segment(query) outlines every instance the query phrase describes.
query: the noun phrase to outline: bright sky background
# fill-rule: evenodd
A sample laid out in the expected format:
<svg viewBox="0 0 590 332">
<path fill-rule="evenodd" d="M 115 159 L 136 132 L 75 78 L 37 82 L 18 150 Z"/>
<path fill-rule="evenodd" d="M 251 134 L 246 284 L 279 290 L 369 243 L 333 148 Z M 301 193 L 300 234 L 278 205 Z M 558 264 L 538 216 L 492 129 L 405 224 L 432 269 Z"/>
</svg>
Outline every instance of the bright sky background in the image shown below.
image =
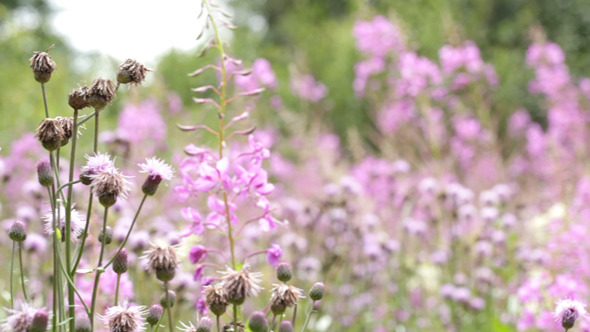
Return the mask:
<svg viewBox="0 0 590 332">
<path fill-rule="evenodd" d="M 195 0 L 49 0 L 56 12 L 53 21 L 55 30 L 67 38 L 73 47 L 81 51 L 94 51 L 112 56 L 121 61 L 129 58 L 133 58 L 149 66 L 154 64 L 157 57 L 172 48 L 187 50 L 197 47 L 196 37 L 200 34 L 197 18 L 200 1 Z"/>
</svg>

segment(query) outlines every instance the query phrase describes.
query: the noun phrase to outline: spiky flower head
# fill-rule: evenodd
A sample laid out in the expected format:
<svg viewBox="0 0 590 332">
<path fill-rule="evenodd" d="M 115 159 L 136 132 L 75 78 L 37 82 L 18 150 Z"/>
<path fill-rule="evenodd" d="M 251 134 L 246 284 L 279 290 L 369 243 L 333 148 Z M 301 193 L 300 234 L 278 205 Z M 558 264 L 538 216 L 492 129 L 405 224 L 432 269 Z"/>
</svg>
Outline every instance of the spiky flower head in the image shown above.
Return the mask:
<svg viewBox="0 0 590 332">
<path fill-rule="evenodd" d="M 163 313 L 163 309 L 161 305 L 159 304 L 153 304 L 153 305 L 149 307 L 146 318 L 146 321 L 152 326 L 156 325 L 159 321 L 160 320 Z"/>
<path fill-rule="evenodd" d="M 62 146 L 62 142 L 66 139 L 65 133 L 61 123 L 58 119 L 46 118 L 39 124 L 35 132 L 36 137 L 42 144 L 45 149 L 49 151 L 53 151 Z"/>
<path fill-rule="evenodd" d="M 116 85 L 112 80 L 100 78 L 96 78 L 90 87 L 88 91 L 88 99 L 89 105 L 98 110 L 99 110 L 110 104 L 116 95 Z"/>
<path fill-rule="evenodd" d="M 280 281 L 285 282 L 289 281 L 292 277 L 292 270 L 289 264 L 285 262 L 278 264 L 277 269 L 277 277 Z"/>
<path fill-rule="evenodd" d="M 229 302 L 236 305 L 240 305 L 244 302 L 246 297 L 255 297 L 263 288 L 259 285 L 261 281 L 260 278 L 263 274 L 256 272 L 251 272 L 249 264 L 245 264 L 240 271 L 236 271 L 230 268 L 223 272 L 222 284 L 227 294 L 227 298 Z"/>
<path fill-rule="evenodd" d="M 79 110 L 90 106 L 88 99 L 88 90 L 90 89 L 86 85 L 73 89 L 68 95 L 68 102 L 70 106 L 74 109 Z"/>
<path fill-rule="evenodd" d="M 209 317 L 205 316 L 201 318 L 197 324 L 196 331 L 197 332 L 210 332 L 212 329 L 213 322 L 212 321 Z"/>
<path fill-rule="evenodd" d="M 47 331 L 49 320 L 49 312 L 44 308 L 37 310 L 33 317 L 31 324 L 30 331 L 31 332 L 43 332 Z"/>
<path fill-rule="evenodd" d="M 189 321 L 188 324 L 183 323 L 185 322 L 180 322 L 180 327 L 178 327 L 178 329 L 184 332 L 196 332 L 197 330 L 193 324 L 193 323 Z"/>
<path fill-rule="evenodd" d="M 92 328 L 91 323 L 86 313 L 81 313 L 76 315 L 75 320 L 75 332 L 92 332 Z"/>
<path fill-rule="evenodd" d="M 573 327 L 577 319 L 587 316 L 586 305 L 579 301 L 572 299 L 564 299 L 556 302 L 556 308 L 554 314 L 556 321 L 560 322 L 562 326 L 567 330 Z"/>
<path fill-rule="evenodd" d="M 297 304 L 299 298 L 305 298 L 302 296 L 303 290 L 296 287 L 284 284 L 274 284 L 273 286 L 271 298 L 271 305 L 283 305 L 287 307 L 291 307 Z"/>
<path fill-rule="evenodd" d="M 122 248 L 118 255 L 114 258 L 112 268 L 114 272 L 118 274 L 122 274 L 126 272 L 128 269 L 128 254 L 125 248 Z"/>
<path fill-rule="evenodd" d="M 105 231 L 101 230 L 98 236 L 98 241 L 102 244 L 104 239 L 104 244 L 107 245 L 111 243 L 113 238 L 113 231 L 112 227 L 108 226 L 107 225 Z M 106 232 L 106 237 L 105 235 Z"/>
<path fill-rule="evenodd" d="M 113 332 L 139 332 L 145 330 L 145 321 L 143 316 L 145 315 L 145 307 L 141 306 L 129 306 L 126 302 L 121 306 L 114 306 L 107 309 L 105 315 L 101 317 L 108 331 Z"/>
<path fill-rule="evenodd" d="M 211 311 L 217 316 L 224 314 L 229 303 L 228 304 L 227 294 L 225 289 L 222 284 L 218 283 L 216 284 L 208 285 L 203 287 L 203 291 L 207 305 Z"/>
<path fill-rule="evenodd" d="M 114 163 L 109 155 L 98 152 L 93 156 L 86 155 L 87 164 L 81 168 L 80 177 L 81 182 L 86 185 L 90 185 L 92 182 L 92 177 L 98 173 L 106 169 L 114 168 Z"/>
<path fill-rule="evenodd" d="M 142 83 L 145 78 L 147 72 L 152 71 L 142 64 L 135 60 L 131 59 L 128 59 L 118 67 L 117 78 L 118 83 L 125 84 L 129 83 L 137 85 Z"/>
<path fill-rule="evenodd" d="M 179 263 L 177 252 L 177 247 L 173 246 L 162 246 L 157 244 L 151 243 L 149 248 L 142 257 L 146 262 L 146 266 L 149 271 L 156 274 L 156 277 L 160 280 L 165 282 L 171 280 L 174 276 Z"/>
<path fill-rule="evenodd" d="M 66 212 L 65 208 L 61 205 L 59 205 L 59 209 L 53 210 L 50 207 L 49 211 L 43 218 L 45 224 L 44 227 L 46 234 L 51 235 L 54 233 L 53 221 L 55 216 L 60 232 L 63 235 L 65 232 L 65 226 Z M 70 221 L 71 229 L 71 239 L 74 243 L 80 238 L 83 232 L 85 225 L 85 221 L 82 215 L 76 210 L 72 208 L 71 213 Z M 62 241 L 66 239 L 62 237 Z"/>
<path fill-rule="evenodd" d="M 50 80 L 52 72 L 56 69 L 56 64 L 50 55 L 46 52 L 42 52 L 36 51 L 30 59 L 30 67 L 33 71 L 36 82 L 37 81 L 40 83 L 46 83 Z"/>
<path fill-rule="evenodd" d="M 21 221 L 20 220 L 16 220 L 11 226 L 9 230 L 9 238 L 14 241 L 17 242 L 21 242 L 25 240 L 27 236 L 26 232 L 26 228 L 25 224 Z"/>
<path fill-rule="evenodd" d="M 28 304 L 23 302 L 20 306 L 20 310 L 10 309 L 6 309 L 10 314 L 4 321 L 2 325 L 2 331 L 22 332 L 29 332 L 34 318 L 36 314 L 39 310 L 34 309 Z"/>
<path fill-rule="evenodd" d="M 115 167 L 109 167 L 111 168 L 106 168 L 99 172 L 91 176 L 94 195 L 98 197 L 99 201 L 103 206 L 108 207 L 114 205 L 119 197 L 126 198 L 129 191 L 129 181 L 127 181 L 125 176 Z"/>
<path fill-rule="evenodd" d="M 63 117 L 59 116 L 54 119 L 59 123 L 64 132 L 64 140 L 62 140 L 61 145 L 62 146 L 66 145 L 72 137 L 74 133 L 73 132 L 74 121 L 73 117 Z"/>
<path fill-rule="evenodd" d="M 142 186 L 142 190 L 145 195 L 154 195 L 158 187 L 162 180 L 166 180 L 168 181 L 172 179 L 174 175 L 174 172 L 171 166 L 170 166 L 163 161 L 155 157 L 150 158 L 146 158 L 146 162 L 142 164 L 138 164 L 141 170 L 140 173 L 148 173 L 148 177 Z"/>
</svg>

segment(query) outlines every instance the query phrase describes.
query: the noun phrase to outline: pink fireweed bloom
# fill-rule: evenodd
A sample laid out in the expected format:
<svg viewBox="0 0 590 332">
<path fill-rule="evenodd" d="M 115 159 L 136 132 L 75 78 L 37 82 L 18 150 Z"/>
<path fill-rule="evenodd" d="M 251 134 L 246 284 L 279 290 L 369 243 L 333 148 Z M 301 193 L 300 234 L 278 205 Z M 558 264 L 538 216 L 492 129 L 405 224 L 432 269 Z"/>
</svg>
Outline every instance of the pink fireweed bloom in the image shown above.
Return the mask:
<svg viewBox="0 0 590 332">
<path fill-rule="evenodd" d="M 214 196 L 209 196 L 207 199 L 207 205 L 211 211 L 207 216 L 206 219 L 207 222 L 218 225 L 224 225 L 226 218 L 226 207 L 224 201 Z M 236 203 L 228 202 L 229 217 L 231 222 L 235 224 L 239 221 L 234 211 L 237 209 Z"/>
<path fill-rule="evenodd" d="M 556 306 L 554 314 L 556 321 L 560 322 L 563 327 L 567 330 L 573 327 L 575 322 L 578 318 L 582 318 L 586 317 L 587 313 L 585 309 L 586 305 L 579 301 L 572 299 L 565 299 L 558 301 Z"/>
<path fill-rule="evenodd" d="M 227 190 L 230 186 L 231 180 L 229 176 L 229 162 L 227 158 L 222 158 L 221 160 L 217 161 L 214 167 L 206 163 L 202 163 L 199 167 L 199 177 L 193 182 L 194 190 L 201 192 L 206 192 L 222 186 Z"/>
<path fill-rule="evenodd" d="M 268 263 L 275 267 L 279 264 L 281 258 L 283 253 L 281 247 L 277 244 L 272 244 L 270 248 L 266 250 L 266 254 Z"/>
<path fill-rule="evenodd" d="M 190 207 L 186 207 L 181 209 L 181 214 L 184 219 L 193 223 L 180 235 L 184 237 L 194 234 L 201 235 L 204 231 L 204 227 L 202 224 L 202 216 L 197 210 Z"/>
<path fill-rule="evenodd" d="M 189 258 L 191 262 L 191 263 L 195 264 L 199 262 L 206 257 L 207 252 L 207 248 L 201 245 L 195 245 L 190 249 L 189 254 Z"/>
</svg>

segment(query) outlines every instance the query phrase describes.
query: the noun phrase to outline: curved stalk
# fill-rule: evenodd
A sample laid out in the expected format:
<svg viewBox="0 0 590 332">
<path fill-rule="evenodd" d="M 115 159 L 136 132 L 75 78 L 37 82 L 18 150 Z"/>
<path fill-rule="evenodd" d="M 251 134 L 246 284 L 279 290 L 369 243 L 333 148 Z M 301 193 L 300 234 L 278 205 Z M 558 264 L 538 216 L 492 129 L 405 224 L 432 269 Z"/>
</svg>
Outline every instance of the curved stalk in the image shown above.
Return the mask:
<svg viewBox="0 0 590 332">
<path fill-rule="evenodd" d="M 94 326 L 94 317 L 96 300 L 99 282 L 100 280 L 100 276 L 105 269 L 101 268 L 104 252 L 106 244 L 106 236 L 103 236 L 99 258 L 97 265 L 92 297 L 90 310 L 91 322 L 91 326 Z M 106 234 L 106 228 L 108 216 L 108 212 L 109 208 L 105 206 L 105 210 L 103 220 L 103 225 L 102 230 L 103 234 Z"/>
</svg>

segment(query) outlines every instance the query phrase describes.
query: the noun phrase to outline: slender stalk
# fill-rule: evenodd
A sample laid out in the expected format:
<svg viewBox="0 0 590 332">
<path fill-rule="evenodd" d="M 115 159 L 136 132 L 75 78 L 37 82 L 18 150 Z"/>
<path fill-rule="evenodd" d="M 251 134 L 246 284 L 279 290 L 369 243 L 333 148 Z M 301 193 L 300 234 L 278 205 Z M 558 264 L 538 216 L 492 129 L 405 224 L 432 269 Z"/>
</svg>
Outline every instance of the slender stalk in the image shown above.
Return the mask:
<svg viewBox="0 0 590 332">
<path fill-rule="evenodd" d="M 43 99 L 44 103 L 45 114 L 46 118 L 49 118 L 49 114 L 47 100 L 46 92 L 45 88 L 45 84 L 43 83 L 41 83 Z"/>
<path fill-rule="evenodd" d="M 15 253 L 16 243 L 17 242 L 13 241 L 12 252 L 11 256 L 10 275 L 10 300 L 11 308 L 14 308 L 14 295 L 13 284 L 14 264 L 14 259 Z"/>
<path fill-rule="evenodd" d="M 275 326 L 276 318 L 277 317 L 274 313 L 273 316 L 270 326 L 270 331 L 273 331 Z"/>
<path fill-rule="evenodd" d="M 62 260 L 63 259 L 59 259 L 59 268 L 60 266 L 62 272 L 66 278 L 67 283 L 71 286 L 76 295 L 77 295 L 85 310 L 90 319 L 91 319 L 90 315 L 90 311 L 87 305 L 78 290 L 75 286 L 74 281 L 68 276 L 67 271 Z M 73 302 L 68 305 L 72 307 L 75 306 L 72 304 L 75 302 Z"/>
<path fill-rule="evenodd" d="M 220 327 L 220 316 L 218 315 L 216 315 L 216 322 L 217 332 L 221 332 Z"/>
<path fill-rule="evenodd" d="M 234 304 L 233 307 L 233 319 L 234 331 L 238 331 L 237 328 L 238 316 L 237 309 L 237 305 Z"/>
<path fill-rule="evenodd" d="M 304 324 L 301 330 L 301 332 L 304 332 L 307 328 L 309 322 L 312 314 L 314 311 L 313 309 L 315 305 L 315 301 L 312 301 L 312 303 L 310 307 L 310 309 L 308 313 Z"/>
<path fill-rule="evenodd" d="M 117 274 L 116 290 L 115 292 L 114 305 L 117 306 L 118 304 L 118 300 L 119 292 L 120 282 L 121 274 Z"/>
<path fill-rule="evenodd" d="M 54 231 L 53 236 L 53 259 L 54 259 L 53 263 L 54 267 L 53 282 L 53 289 L 52 304 L 53 308 L 52 325 L 54 332 L 57 326 L 57 298 L 56 283 L 55 279 L 57 275 L 56 251 L 56 247 L 55 222 L 55 213 L 53 196 L 50 187 L 47 188 L 51 207 L 53 220 L 52 225 Z"/>
<path fill-rule="evenodd" d="M 165 291 L 167 304 L 167 314 L 168 318 L 169 332 L 174 332 L 172 317 L 171 309 L 172 305 L 171 300 L 169 295 L 169 291 L 168 282 L 164 282 L 165 287 Z"/>
<path fill-rule="evenodd" d="M 153 332 L 157 332 L 160 326 L 162 319 L 163 321 L 164 314 L 163 312 L 160 318 L 160 319 L 156 325 L 156 326 Z M 166 310 L 165 307 L 164 310 Z"/>
<path fill-rule="evenodd" d="M 138 218 L 138 216 L 146 199 L 149 196 L 145 195 L 144 196 L 137 210 L 131 225 L 126 236 L 124 240 L 120 246 L 117 252 L 109 261 L 105 266 L 104 268 L 106 268 L 111 265 L 116 258 L 124 247 Z"/>
<path fill-rule="evenodd" d="M 28 302 L 28 298 L 27 296 L 25 282 L 23 265 L 22 260 L 23 262 L 22 255 L 22 241 L 18 246 L 19 257 L 19 261 L 21 277 L 21 281 L 25 302 Z"/>
<path fill-rule="evenodd" d="M 99 131 L 99 111 L 101 110 L 95 109 L 95 133 L 94 138 L 95 136 L 94 143 L 94 147 L 93 147 L 95 154 L 97 151 L 98 139 L 97 139 Z"/>
<path fill-rule="evenodd" d="M 66 203 L 65 230 L 65 245 L 66 275 L 72 270 L 71 251 L 71 213 L 73 194 L 73 189 L 72 185 L 74 174 L 74 166 L 76 151 L 78 124 L 77 125 L 78 117 L 78 110 L 74 109 L 72 141 L 68 181 L 70 184 L 68 188 L 68 197 Z M 70 331 L 74 331 L 75 327 L 75 308 L 70 305 L 68 312 L 69 318 L 73 318 L 69 321 Z M 68 304 L 74 304 L 74 292 L 72 286 L 68 286 Z M 74 278 L 75 274 L 72 274 L 71 277 Z"/>
<path fill-rule="evenodd" d="M 104 252 L 105 246 L 106 236 L 103 236 L 99 258 L 97 265 L 96 271 L 96 275 L 93 287 L 93 291 L 90 310 L 91 314 L 91 325 L 94 326 L 94 322 L 93 317 L 94 319 L 95 308 L 98 286 L 100 280 L 100 276 L 105 269 L 101 268 Z M 103 234 L 106 234 L 106 229 L 108 216 L 108 212 L 109 208 L 105 207 L 102 230 Z"/>
<path fill-rule="evenodd" d="M 92 111 L 94 112 L 87 116 L 86 116 L 80 121 L 79 125 L 83 125 L 86 122 L 94 117 L 96 113 L 96 111 Z"/>
<path fill-rule="evenodd" d="M 297 304 L 295 304 L 293 312 L 292 324 L 294 329 L 295 329 L 296 322 L 297 316 Z"/>
</svg>

